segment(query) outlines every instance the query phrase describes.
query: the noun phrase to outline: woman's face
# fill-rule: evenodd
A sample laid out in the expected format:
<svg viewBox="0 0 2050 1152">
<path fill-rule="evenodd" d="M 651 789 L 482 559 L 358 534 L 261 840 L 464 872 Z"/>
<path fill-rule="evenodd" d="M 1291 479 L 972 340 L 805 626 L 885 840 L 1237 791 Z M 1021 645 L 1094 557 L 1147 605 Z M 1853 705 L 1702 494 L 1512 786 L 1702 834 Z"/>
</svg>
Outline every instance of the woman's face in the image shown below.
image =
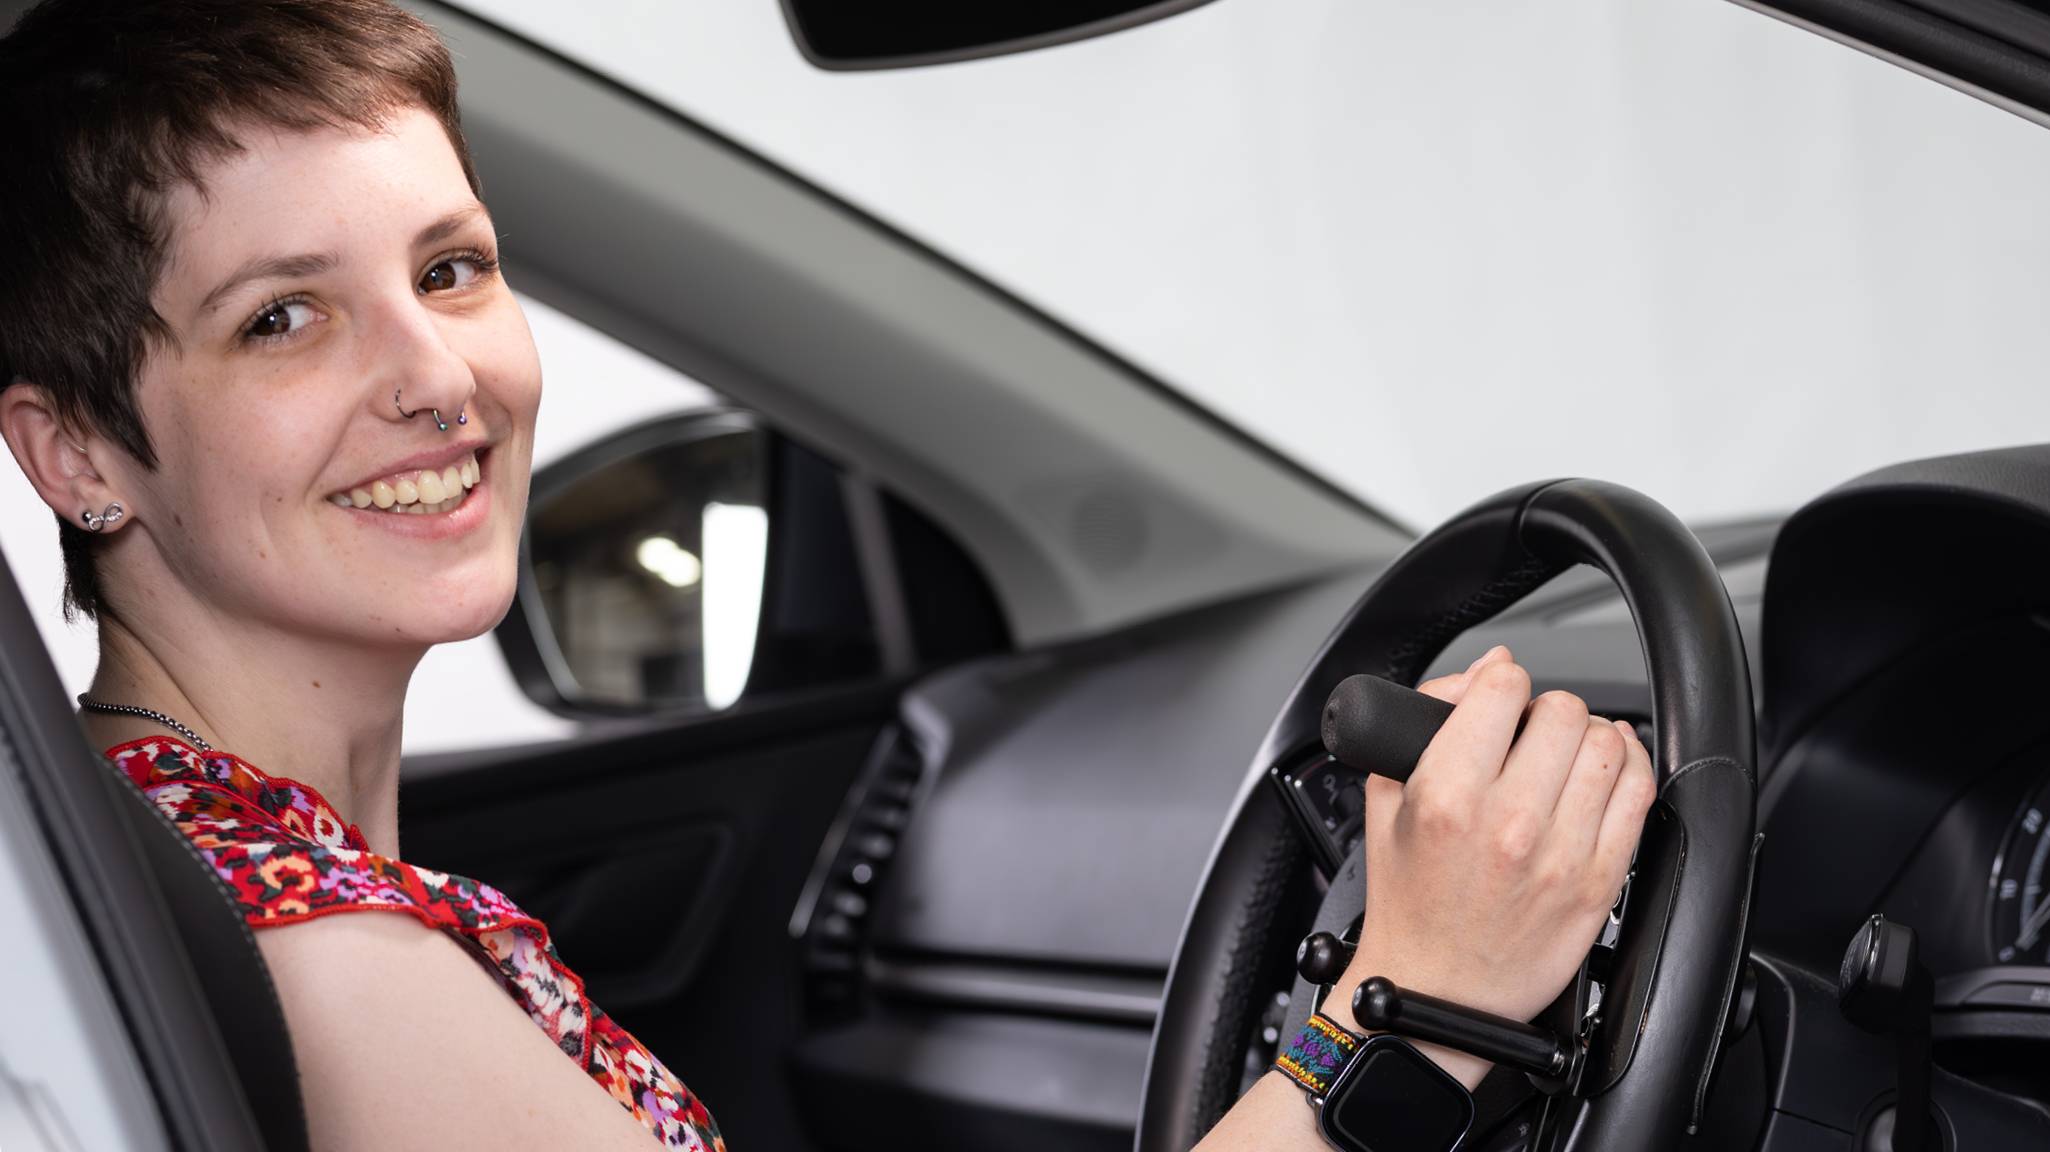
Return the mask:
<svg viewBox="0 0 2050 1152">
<path fill-rule="evenodd" d="M 153 299 L 177 344 L 153 349 L 139 380 L 138 401 L 159 456 L 158 470 L 121 477 L 137 527 L 202 612 L 358 644 L 410 647 L 476 636 L 496 624 L 512 600 L 540 389 L 540 366 L 522 310 L 496 269 L 497 237 L 437 119 L 423 109 L 393 112 L 383 131 L 248 129 L 237 135 L 245 150 L 204 170 L 205 193 L 184 187 L 170 199 L 169 258 Z M 109 591 L 117 605 L 150 598 L 148 587 L 119 588 L 117 576 Z"/>
</svg>

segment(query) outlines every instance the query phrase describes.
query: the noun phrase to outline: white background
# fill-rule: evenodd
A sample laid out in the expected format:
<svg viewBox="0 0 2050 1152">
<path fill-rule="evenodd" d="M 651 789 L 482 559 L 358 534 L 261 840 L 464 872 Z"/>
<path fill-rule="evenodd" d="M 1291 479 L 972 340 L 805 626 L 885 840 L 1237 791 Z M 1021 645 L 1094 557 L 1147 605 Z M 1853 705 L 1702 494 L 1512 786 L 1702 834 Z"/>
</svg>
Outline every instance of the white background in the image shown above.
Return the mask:
<svg viewBox="0 0 2050 1152">
<path fill-rule="evenodd" d="M 801 61 L 774 0 L 476 0 L 468 5 L 683 109 L 842 193 L 1110 344 L 1414 526 L 1428 526 L 1489 491 L 1548 474 L 1591 474 L 1636 485 L 1690 518 L 1789 508 L 1866 468 L 1901 458 L 2045 438 L 2050 297 L 2050 130 L 1726 0 L 1225 0 L 1111 37 L 1012 57 L 896 73 L 823 73 Z"/>
<path fill-rule="evenodd" d="M 1719 0 L 1230 0 L 1098 41 L 989 61 L 898 73 L 824 74 L 800 60 L 773 0 L 487 0 L 472 7 L 699 117 L 939 247 L 1123 353 L 1412 526 L 1426 526 L 1496 488 L 1544 475 L 1587 474 L 1629 482 L 1693 519 L 1788 509 L 1865 468 L 1908 457 L 2043 439 L 2049 419 L 2050 212 L 2050 131 L 1808 33 Z M 692 401 L 662 370 L 530 304 L 549 382 L 540 435 L 543 460 L 615 424 Z M 408 712 L 408 750 L 547 737 L 563 727 L 520 701 L 488 640 L 437 651 L 422 668 Z M 82 686 L 92 664 L 90 639 L 57 623 L 55 528 L 13 468 L 0 467 L 0 536 L 70 682 Z M 622 390 L 617 402 L 565 404 L 601 385 Z"/>
</svg>

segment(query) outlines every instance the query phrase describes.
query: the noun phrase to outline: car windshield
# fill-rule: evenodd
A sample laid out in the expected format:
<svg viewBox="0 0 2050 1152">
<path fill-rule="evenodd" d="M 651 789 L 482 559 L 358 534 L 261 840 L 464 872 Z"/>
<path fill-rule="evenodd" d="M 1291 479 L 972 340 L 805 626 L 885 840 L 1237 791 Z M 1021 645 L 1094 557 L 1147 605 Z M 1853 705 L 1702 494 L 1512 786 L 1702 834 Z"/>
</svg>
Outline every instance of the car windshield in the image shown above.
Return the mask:
<svg viewBox="0 0 2050 1152">
<path fill-rule="evenodd" d="M 620 20 L 541 0 L 475 0 L 467 5 L 724 132 L 969 265 L 1406 524 L 1423 528 L 1492 490 L 1543 475 L 1590 474 L 1635 485 L 1695 521 L 1786 511 L 1859 471 L 1904 458 L 2015 443 L 2050 425 L 2050 391 L 2036 384 L 2050 347 L 2039 305 L 2050 293 L 2050 227 L 2035 194 L 2050 183 L 2050 134 L 2038 125 L 1822 37 L 1722 0 L 1584 0 L 1474 12 L 1464 6 L 1225 0 L 1100 40 L 970 63 L 879 73 L 824 73 L 801 59 L 774 3 L 663 5 Z"/>
</svg>

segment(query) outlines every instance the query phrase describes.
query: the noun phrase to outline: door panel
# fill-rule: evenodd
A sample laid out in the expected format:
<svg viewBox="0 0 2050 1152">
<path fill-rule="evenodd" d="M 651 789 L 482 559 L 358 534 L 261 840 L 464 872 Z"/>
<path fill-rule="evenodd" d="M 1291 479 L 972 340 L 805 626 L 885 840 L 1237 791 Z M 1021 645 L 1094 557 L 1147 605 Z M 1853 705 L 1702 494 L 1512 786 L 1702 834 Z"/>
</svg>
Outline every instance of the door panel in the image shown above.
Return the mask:
<svg viewBox="0 0 2050 1152">
<path fill-rule="evenodd" d="M 786 930 L 800 890 L 845 794 L 894 712 L 897 688 L 888 684 L 806 697 L 664 728 L 654 725 L 542 747 L 428 757 L 408 761 L 401 799 L 407 860 L 491 883 L 549 926 L 564 961 L 586 979 L 590 999 L 626 1026 L 704 1099 L 733 1147 L 808 1150 L 782 1070 L 800 1021 L 800 953 Z"/>
</svg>

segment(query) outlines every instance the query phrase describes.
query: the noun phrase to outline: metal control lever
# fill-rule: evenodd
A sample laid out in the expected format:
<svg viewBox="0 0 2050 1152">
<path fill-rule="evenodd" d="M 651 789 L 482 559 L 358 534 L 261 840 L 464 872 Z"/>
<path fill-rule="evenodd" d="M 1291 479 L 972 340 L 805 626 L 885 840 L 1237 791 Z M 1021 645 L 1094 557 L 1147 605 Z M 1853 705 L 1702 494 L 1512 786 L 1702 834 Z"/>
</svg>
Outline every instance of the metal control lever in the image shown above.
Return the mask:
<svg viewBox="0 0 2050 1152">
<path fill-rule="evenodd" d="M 1883 915 L 1873 913 L 1859 929 L 1846 951 L 1839 973 L 1839 1007 L 1848 1021 L 1867 1032 L 1892 1037 L 1896 1048 L 1896 1087 L 1890 1143 L 1891 1152 L 1922 1152 L 1942 1148 L 1941 1136 L 1932 1135 L 1931 1096 L 1931 1026 L 1933 978 L 1920 960 L 1917 936 L 1911 926 L 1886 920 Z"/>
<path fill-rule="evenodd" d="M 1354 1017 L 1362 1027 L 1454 1049 L 1527 1073 L 1546 1091 L 1557 1091 L 1570 1086 L 1578 1071 L 1582 1050 L 1579 1044 L 1541 1028 L 1401 988 L 1383 977 L 1372 977 L 1354 993 Z"/>
</svg>

